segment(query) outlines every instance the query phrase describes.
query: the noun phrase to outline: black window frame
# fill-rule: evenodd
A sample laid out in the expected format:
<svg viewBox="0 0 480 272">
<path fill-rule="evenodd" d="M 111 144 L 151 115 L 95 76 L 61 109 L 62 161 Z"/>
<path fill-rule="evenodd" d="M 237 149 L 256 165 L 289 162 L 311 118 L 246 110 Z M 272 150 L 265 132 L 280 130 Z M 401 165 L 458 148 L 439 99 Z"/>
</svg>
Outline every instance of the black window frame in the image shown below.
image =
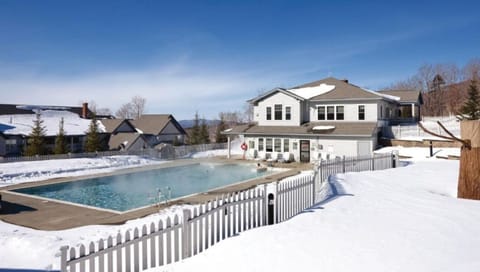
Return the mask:
<svg viewBox="0 0 480 272">
<path fill-rule="evenodd" d="M 327 120 L 335 120 L 335 106 L 327 106 L 326 109 L 327 107 L 326 114 Z M 331 109 L 331 112 L 329 112 L 329 109 Z"/>
<path fill-rule="evenodd" d="M 272 120 L 272 108 L 270 107 L 266 107 L 266 120 Z"/>
<path fill-rule="evenodd" d="M 291 120 L 291 108 L 290 106 L 286 106 L 285 109 L 285 120 Z"/>
<path fill-rule="evenodd" d="M 326 107 L 324 106 L 317 106 L 317 120 L 326 120 Z M 322 117 L 323 115 L 323 119 Z"/>
<path fill-rule="evenodd" d="M 283 112 L 283 108 L 282 104 L 275 104 L 274 107 L 274 120 L 283 120 L 282 118 Z"/>
<path fill-rule="evenodd" d="M 336 120 L 344 120 L 345 109 L 344 106 L 336 106 L 336 110 L 335 108 L 336 114 Z M 342 111 L 340 114 L 339 109 L 342 109 Z"/>
<path fill-rule="evenodd" d="M 358 120 L 365 120 L 365 105 L 358 105 Z"/>
</svg>

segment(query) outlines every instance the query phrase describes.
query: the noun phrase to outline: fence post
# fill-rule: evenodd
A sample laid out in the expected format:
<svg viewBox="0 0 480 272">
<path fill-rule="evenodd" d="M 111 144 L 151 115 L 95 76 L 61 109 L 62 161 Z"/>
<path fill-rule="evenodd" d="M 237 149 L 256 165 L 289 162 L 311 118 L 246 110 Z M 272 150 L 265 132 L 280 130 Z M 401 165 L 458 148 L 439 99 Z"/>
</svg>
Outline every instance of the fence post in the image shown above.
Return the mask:
<svg viewBox="0 0 480 272">
<path fill-rule="evenodd" d="M 375 169 L 375 161 L 374 156 L 376 155 L 372 154 L 372 159 L 371 160 L 372 162 L 371 167 L 371 171 L 374 171 Z"/>
<path fill-rule="evenodd" d="M 279 222 L 278 219 L 278 201 L 279 197 L 278 196 L 278 189 L 279 181 L 276 181 L 275 184 L 275 189 L 274 193 L 275 199 L 274 216 L 274 220 L 275 224 Z"/>
<path fill-rule="evenodd" d="M 262 225 L 264 226 L 267 225 L 267 211 L 268 199 L 267 188 L 267 184 L 264 184 L 263 189 L 264 193 L 264 197 L 263 214 L 263 221 Z"/>
<path fill-rule="evenodd" d="M 313 177 L 312 184 L 312 204 L 313 206 L 316 202 L 315 197 L 316 199 L 316 185 L 318 177 L 319 172 L 319 168 L 317 168 Z"/>
<path fill-rule="evenodd" d="M 182 259 L 188 258 L 191 254 L 190 249 L 190 235 L 189 220 L 191 215 L 191 211 L 188 209 L 184 209 L 183 211 L 183 215 L 182 236 Z"/>
<path fill-rule="evenodd" d="M 319 185 L 323 184 L 323 159 L 320 160 L 319 171 L 318 170 L 319 174 L 319 178 L 318 176 L 320 183 L 319 181 Z"/>
<path fill-rule="evenodd" d="M 61 260 L 60 271 L 63 272 L 67 272 L 67 252 L 69 248 L 69 246 L 63 246 L 60 248 L 61 254 Z"/>
<path fill-rule="evenodd" d="M 346 164 L 345 159 L 345 154 L 342 158 L 342 170 L 344 174 L 346 171 L 346 167 L 345 162 Z"/>
</svg>

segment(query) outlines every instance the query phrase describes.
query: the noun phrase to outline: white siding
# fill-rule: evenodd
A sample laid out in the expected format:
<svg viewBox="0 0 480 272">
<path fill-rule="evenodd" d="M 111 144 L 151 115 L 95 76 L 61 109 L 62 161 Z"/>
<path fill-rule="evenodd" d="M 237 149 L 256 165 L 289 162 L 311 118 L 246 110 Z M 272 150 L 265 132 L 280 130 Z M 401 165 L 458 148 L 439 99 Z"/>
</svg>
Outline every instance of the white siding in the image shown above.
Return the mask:
<svg viewBox="0 0 480 272">
<path fill-rule="evenodd" d="M 251 159 L 255 157 L 265 158 L 267 153 L 271 155 L 276 153 L 275 151 L 269 152 L 265 151 L 265 145 L 266 141 L 264 139 L 264 146 L 263 150 L 259 150 L 258 138 L 272 138 L 272 142 L 275 139 L 282 139 L 282 149 L 281 153 L 284 153 L 283 146 L 283 142 L 285 139 L 289 139 L 289 151 L 294 157 L 294 161 L 300 161 L 300 140 L 310 140 L 310 160 L 315 161 L 319 159 L 335 158 L 336 157 L 349 156 L 370 155 L 372 152 L 372 147 L 376 145 L 374 138 L 358 140 L 354 139 L 316 139 L 274 136 L 262 136 L 260 137 L 246 137 L 245 139 L 246 143 L 250 143 L 250 141 L 254 141 L 254 149 L 249 144 L 249 148 L 247 152 L 247 157 Z M 297 148 L 293 149 L 295 145 Z"/>
<path fill-rule="evenodd" d="M 310 103 L 309 110 L 309 117 L 311 122 L 323 121 L 330 122 L 334 121 L 345 122 L 359 122 L 358 113 L 358 105 L 365 105 L 365 120 L 359 121 L 361 122 L 377 122 L 377 104 L 372 102 L 366 103 L 345 103 L 323 102 L 317 102 L 315 103 Z M 344 120 L 318 120 L 318 114 L 317 107 L 320 106 L 344 106 Z"/>
<path fill-rule="evenodd" d="M 258 105 L 254 106 L 254 121 L 258 122 L 258 125 L 263 126 L 297 126 L 301 124 L 302 117 L 301 111 L 302 113 L 301 105 L 300 101 L 292 97 L 279 92 L 274 94 L 259 102 L 258 101 Z M 274 104 L 282 104 L 282 120 L 275 120 Z M 291 107 L 291 120 L 285 120 L 285 107 Z M 271 106 L 271 120 L 266 120 L 266 108 Z"/>
</svg>

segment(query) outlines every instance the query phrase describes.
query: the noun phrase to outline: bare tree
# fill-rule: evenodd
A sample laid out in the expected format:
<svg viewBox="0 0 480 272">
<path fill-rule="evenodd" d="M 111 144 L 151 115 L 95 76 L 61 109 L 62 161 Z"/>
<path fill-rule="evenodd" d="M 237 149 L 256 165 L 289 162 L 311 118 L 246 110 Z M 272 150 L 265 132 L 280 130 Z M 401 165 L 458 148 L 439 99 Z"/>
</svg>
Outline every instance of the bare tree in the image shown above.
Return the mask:
<svg viewBox="0 0 480 272">
<path fill-rule="evenodd" d="M 91 100 L 88 102 L 88 106 L 89 110 L 97 115 L 112 115 L 112 113 L 111 109 L 104 107 L 103 108 L 98 105 L 95 100 Z M 87 101 L 81 101 L 80 104 L 81 105 Z"/>
<path fill-rule="evenodd" d="M 132 114 L 133 114 L 135 119 L 138 119 L 145 111 L 146 99 L 140 96 L 137 95 L 132 98 L 130 103 L 131 105 Z"/>
<path fill-rule="evenodd" d="M 476 81 L 480 80 L 480 58 L 474 58 L 476 59 L 472 59 L 469 63 L 468 62 L 462 70 L 463 74 L 465 80 L 476 80 Z"/>
<path fill-rule="evenodd" d="M 136 119 L 140 118 L 141 115 L 145 113 L 145 111 L 146 99 L 140 96 L 133 96 L 130 102 L 124 104 L 117 110 L 115 114 L 117 118 L 130 119 Z"/>
<path fill-rule="evenodd" d="M 133 116 L 132 112 L 131 103 L 125 103 L 116 111 L 115 115 L 117 118 L 126 119 L 133 119 L 134 116 Z"/>
</svg>

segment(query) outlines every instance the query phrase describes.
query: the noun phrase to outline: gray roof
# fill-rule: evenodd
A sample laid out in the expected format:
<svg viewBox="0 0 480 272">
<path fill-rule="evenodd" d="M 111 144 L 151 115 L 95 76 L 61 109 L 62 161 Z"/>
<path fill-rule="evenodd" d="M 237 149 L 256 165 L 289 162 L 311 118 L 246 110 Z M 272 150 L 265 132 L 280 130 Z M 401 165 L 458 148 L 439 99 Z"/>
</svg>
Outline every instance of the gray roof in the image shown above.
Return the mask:
<svg viewBox="0 0 480 272">
<path fill-rule="evenodd" d="M 172 115 L 166 114 L 150 114 L 148 115 L 143 115 L 138 119 L 131 121 L 134 126 L 146 134 L 159 135 L 167 125 L 171 122 L 182 134 L 186 134 L 183 128 L 175 119 Z"/>
<path fill-rule="evenodd" d="M 314 87 L 322 84 L 333 85 L 336 87 L 334 89 L 328 92 L 311 98 L 312 101 L 319 100 L 334 100 L 373 99 L 388 99 L 379 94 L 372 91 L 368 91 L 362 88 L 355 85 L 351 84 L 346 80 L 342 80 L 330 77 L 324 79 L 308 83 L 291 88 L 296 89 L 308 87 Z"/>
<path fill-rule="evenodd" d="M 110 149 L 115 149 L 120 148 L 120 146 L 126 142 L 127 144 L 123 148 L 128 149 L 132 143 L 133 144 L 139 137 L 142 137 L 142 134 L 136 133 L 118 133 L 116 134 L 111 136 L 108 144 Z"/>
<path fill-rule="evenodd" d="M 297 95 L 283 88 L 282 88 L 276 87 L 278 88 L 275 88 L 254 98 L 247 101 L 247 102 L 251 103 L 255 103 L 268 97 L 278 92 L 280 92 L 292 97 L 298 100 L 302 101 L 306 100 L 304 98 Z"/>
<path fill-rule="evenodd" d="M 417 103 L 423 104 L 423 101 L 422 96 L 420 91 L 414 90 L 384 90 L 380 91 L 377 91 L 380 93 L 395 96 L 400 97 L 400 103 Z"/>
<path fill-rule="evenodd" d="M 300 126 L 268 126 L 246 125 L 234 127 L 231 131 L 224 132 L 224 134 L 239 135 L 237 134 L 252 135 L 281 135 L 285 136 L 292 135 L 306 135 L 313 136 L 311 135 L 339 137 L 358 136 L 372 136 L 376 133 L 377 123 L 373 122 L 309 122 L 311 123 L 306 123 Z M 312 129 L 317 126 L 333 126 L 333 129 L 323 130 L 314 130 Z"/>
<path fill-rule="evenodd" d="M 126 122 L 134 131 L 135 129 L 131 123 L 128 120 L 124 119 L 100 119 L 99 121 L 103 124 L 105 128 L 105 132 L 109 133 L 113 133 L 121 124 L 125 122 Z"/>
</svg>

